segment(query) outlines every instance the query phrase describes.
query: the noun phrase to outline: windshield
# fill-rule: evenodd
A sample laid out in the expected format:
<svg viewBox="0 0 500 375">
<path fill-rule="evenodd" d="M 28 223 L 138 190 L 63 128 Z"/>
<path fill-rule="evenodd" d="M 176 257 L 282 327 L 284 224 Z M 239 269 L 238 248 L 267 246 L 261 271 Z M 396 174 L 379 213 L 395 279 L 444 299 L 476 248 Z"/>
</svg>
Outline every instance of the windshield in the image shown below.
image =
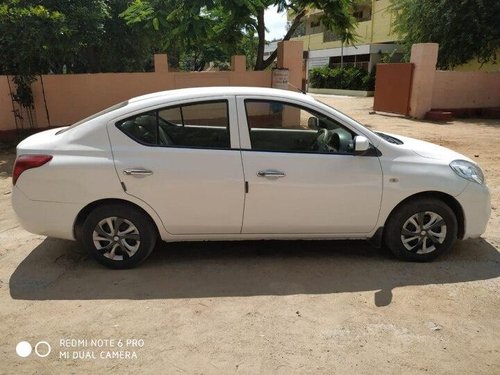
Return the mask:
<svg viewBox="0 0 500 375">
<path fill-rule="evenodd" d="M 367 129 L 370 133 L 377 134 L 377 135 L 379 134 L 375 132 L 368 127 L 370 126 L 365 125 L 354 119 L 350 116 L 344 113 L 337 108 L 324 102 L 320 101 L 315 98 L 314 99 L 315 101 L 320 104 L 324 105 L 329 108 L 334 110 L 336 112 L 346 117 L 352 121 L 353 121 L 364 128 L 366 131 Z"/>
<path fill-rule="evenodd" d="M 118 109 L 125 107 L 128 103 L 128 101 L 125 101 L 114 105 L 99 112 L 81 120 L 75 123 L 70 126 L 59 131 L 55 134 L 59 134 L 65 132 L 70 129 L 74 128 L 82 124 L 100 116 L 111 112 Z"/>
<path fill-rule="evenodd" d="M 358 121 L 351 118 L 351 117 L 340 111 L 336 108 L 326 103 L 319 101 L 315 99 L 317 102 L 325 105 L 330 108 L 354 121 L 370 132 L 378 136 L 388 142 L 398 145 L 402 145 L 403 143 L 404 142 L 399 139 L 381 132 L 377 132 L 370 129 L 365 125 L 362 124 Z"/>
</svg>

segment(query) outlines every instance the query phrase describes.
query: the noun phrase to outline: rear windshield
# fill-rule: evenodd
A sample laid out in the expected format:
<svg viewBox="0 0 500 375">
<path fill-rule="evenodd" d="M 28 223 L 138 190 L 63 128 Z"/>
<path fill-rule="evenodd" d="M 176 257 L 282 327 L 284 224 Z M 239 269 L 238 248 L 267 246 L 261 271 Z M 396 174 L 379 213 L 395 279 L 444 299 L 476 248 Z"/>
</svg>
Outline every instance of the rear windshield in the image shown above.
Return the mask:
<svg viewBox="0 0 500 375">
<path fill-rule="evenodd" d="M 55 134 L 59 134 L 78 126 L 84 123 L 100 116 L 111 112 L 118 109 L 125 107 L 128 103 L 128 101 L 124 101 L 124 102 L 119 103 L 112 106 L 99 112 L 81 120 L 75 123 L 70 126 L 59 131 Z"/>
</svg>

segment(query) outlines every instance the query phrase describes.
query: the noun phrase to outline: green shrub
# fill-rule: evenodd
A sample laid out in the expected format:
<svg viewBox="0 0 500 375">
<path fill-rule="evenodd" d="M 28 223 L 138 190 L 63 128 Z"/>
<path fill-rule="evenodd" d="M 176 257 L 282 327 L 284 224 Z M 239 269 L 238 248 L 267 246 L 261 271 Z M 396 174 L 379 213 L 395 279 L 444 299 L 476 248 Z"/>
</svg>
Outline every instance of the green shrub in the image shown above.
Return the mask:
<svg viewBox="0 0 500 375">
<path fill-rule="evenodd" d="M 361 68 L 355 67 L 336 68 L 322 67 L 318 67 L 311 70 L 309 76 L 309 81 L 312 88 L 327 88 L 351 90 L 358 90 L 371 91 L 374 89 L 375 81 L 375 72 L 374 70 L 370 73 Z"/>
</svg>

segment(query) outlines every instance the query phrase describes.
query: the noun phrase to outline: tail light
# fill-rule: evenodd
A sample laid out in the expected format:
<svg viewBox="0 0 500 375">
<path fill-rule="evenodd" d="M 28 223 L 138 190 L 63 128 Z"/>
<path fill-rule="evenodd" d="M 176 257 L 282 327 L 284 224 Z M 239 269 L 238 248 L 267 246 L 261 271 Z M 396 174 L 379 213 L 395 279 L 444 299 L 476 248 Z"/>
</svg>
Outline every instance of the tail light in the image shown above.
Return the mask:
<svg viewBox="0 0 500 375">
<path fill-rule="evenodd" d="M 41 166 L 45 164 L 50 161 L 54 157 L 51 155 L 21 155 L 17 157 L 14 165 L 12 179 L 13 185 L 15 185 L 20 175 L 25 171 L 32 168 L 36 168 Z"/>
</svg>

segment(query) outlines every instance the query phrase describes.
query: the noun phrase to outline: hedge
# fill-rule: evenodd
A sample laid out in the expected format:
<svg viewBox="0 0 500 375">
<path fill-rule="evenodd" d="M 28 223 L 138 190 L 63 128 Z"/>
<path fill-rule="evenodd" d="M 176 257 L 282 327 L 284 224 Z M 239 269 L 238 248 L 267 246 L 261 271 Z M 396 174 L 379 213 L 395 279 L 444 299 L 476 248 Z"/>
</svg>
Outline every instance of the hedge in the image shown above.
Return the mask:
<svg viewBox="0 0 500 375">
<path fill-rule="evenodd" d="M 312 88 L 325 88 L 353 90 L 373 91 L 375 86 L 375 69 L 370 73 L 361 68 L 355 67 L 336 68 L 322 67 L 318 67 L 311 70 L 309 76 L 309 81 Z"/>
</svg>

